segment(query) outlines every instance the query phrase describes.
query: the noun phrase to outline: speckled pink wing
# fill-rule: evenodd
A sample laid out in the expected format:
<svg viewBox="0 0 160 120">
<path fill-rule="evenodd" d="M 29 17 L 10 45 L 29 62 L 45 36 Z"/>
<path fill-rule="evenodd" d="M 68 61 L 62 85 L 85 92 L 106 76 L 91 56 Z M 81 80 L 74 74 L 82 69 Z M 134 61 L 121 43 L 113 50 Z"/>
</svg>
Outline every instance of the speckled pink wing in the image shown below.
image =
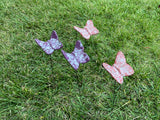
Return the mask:
<svg viewBox="0 0 160 120">
<path fill-rule="evenodd" d="M 116 59 L 114 64 L 112 65 L 114 66 L 111 66 L 105 63 L 103 63 L 104 68 L 108 71 L 117 82 L 121 84 L 123 83 L 123 76 L 128 76 L 133 74 L 134 72 L 133 68 L 129 65 L 126 63 L 126 60 L 124 55 L 121 51 L 117 53 Z"/>
<path fill-rule="evenodd" d="M 120 67 L 126 64 L 126 60 L 124 55 L 120 50 L 117 54 L 115 61 L 115 63 L 114 64 L 118 67 Z"/>
<path fill-rule="evenodd" d="M 94 35 L 99 33 L 99 30 L 95 27 L 94 26 L 92 20 L 88 20 L 85 27 L 84 28 L 88 30 L 86 31 L 88 31 L 90 35 Z"/>
<path fill-rule="evenodd" d="M 103 67 L 107 70 L 116 81 L 121 84 L 123 83 L 123 77 L 120 73 L 116 68 L 105 63 L 103 63 Z"/>
<path fill-rule="evenodd" d="M 81 28 L 74 26 L 74 29 L 78 31 L 85 39 L 89 39 L 91 35 L 94 35 L 99 33 L 98 29 L 95 27 L 94 26 L 92 21 L 90 20 L 88 20 L 85 27 L 83 28 Z"/>
<path fill-rule="evenodd" d="M 134 71 L 132 67 L 126 63 L 126 60 L 124 55 L 120 50 L 117 54 L 114 65 L 112 66 L 115 66 L 120 72 L 123 76 L 128 76 L 134 74 Z"/>
<path fill-rule="evenodd" d="M 81 28 L 74 26 L 74 29 L 78 31 L 85 39 L 89 39 L 90 38 L 90 34 L 88 33 L 86 29 Z"/>
</svg>

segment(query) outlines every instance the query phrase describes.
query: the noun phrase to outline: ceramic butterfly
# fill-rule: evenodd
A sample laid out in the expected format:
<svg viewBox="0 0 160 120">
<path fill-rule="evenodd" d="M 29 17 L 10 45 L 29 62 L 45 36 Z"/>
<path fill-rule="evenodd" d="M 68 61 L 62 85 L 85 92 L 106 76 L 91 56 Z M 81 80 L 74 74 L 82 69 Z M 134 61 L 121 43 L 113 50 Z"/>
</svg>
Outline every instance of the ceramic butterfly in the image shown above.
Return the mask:
<svg viewBox="0 0 160 120">
<path fill-rule="evenodd" d="M 81 28 L 74 26 L 74 29 L 78 31 L 85 39 L 89 39 L 91 35 L 94 35 L 99 33 L 99 30 L 95 27 L 94 26 L 92 20 L 88 20 L 85 27 L 83 28 Z"/>
<path fill-rule="evenodd" d="M 115 63 L 111 66 L 105 63 L 103 63 L 104 68 L 108 71 L 117 82 L 121 84 L 123 83 L 123 77 L 125 76 L 129 76 L 133 74 L 134 72 L 133 68 L 129 65 L 126 63 L 126 60 L 124 54 L 120 51 L 119 53 L 118 51 L 115 61 Z"/>
<path fill-rule="evenodd" d="M 67 53 L 63 50 L 61 50 L 65 58 L 76 71 L 79 67 L 79 64 L 82 63 L 82 64 L 86 63 L 90 60 L 89 56 L 85 53 L 84 52 L 84 48 L 81 42 L 81 41 L 78 40 L 76 43 L 74 50 L 72 53 Z"/>
<path fill-rule="evenodd" d="M 51 35 L 50 41 L 49 39 L 47 42 L 41 41 L 37 39 L 35 39 L 36 43 L 41 47 L 46 54 L 51 54 L 55 51 L 53 50 L 59 49 L 63 47 L 63 44 L 59 41 L 56 31 L 53 31 Z"/>
</svg>

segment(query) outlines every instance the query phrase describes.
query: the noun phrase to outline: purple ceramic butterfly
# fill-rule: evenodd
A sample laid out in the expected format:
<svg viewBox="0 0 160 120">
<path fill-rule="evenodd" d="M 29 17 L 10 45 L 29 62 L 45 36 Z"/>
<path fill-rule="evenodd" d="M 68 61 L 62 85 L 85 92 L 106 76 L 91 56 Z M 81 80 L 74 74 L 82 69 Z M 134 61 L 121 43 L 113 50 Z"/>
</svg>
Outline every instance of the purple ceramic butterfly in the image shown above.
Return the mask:
<svg viewBox="0 0 160 120">
<path fill-rule="evenodd" d="M 41 41 L 37 39 L 35 39 L 36 43 L 41 47 L 46 54 L 51 54 L 55 51 L 53 50 L 59 49 L 63 47 L 63 44 L 59 41 L 56 31 L 53 31 L 51 36 L 50 40 L 46 41 L 48 42 Z"/>
<path fill-rule="evenodd" d="M 82 63 L 83 63 L 83 64 L 88 62 L 90 60 L 89 56 L 85 53 L 84 52 L 84 48 L 81 42 L 81 41 L 78 40 L 76 43 L 74 50 L 72 53 L 67 53 L 63 50 L 61 50 L 64 56 L 74 69 L 77 70 L 79 68 L 79 64 Z"/>
</svg>

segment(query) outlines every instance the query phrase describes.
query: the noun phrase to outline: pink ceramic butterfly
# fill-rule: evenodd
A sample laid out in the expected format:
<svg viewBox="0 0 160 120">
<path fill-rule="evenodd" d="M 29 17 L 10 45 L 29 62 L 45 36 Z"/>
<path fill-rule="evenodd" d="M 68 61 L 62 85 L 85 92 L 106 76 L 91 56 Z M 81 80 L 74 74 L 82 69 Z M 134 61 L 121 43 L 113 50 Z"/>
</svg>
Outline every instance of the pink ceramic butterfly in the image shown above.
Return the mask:
<svg viewBox="0 0 160 120">
<path fill-rule="evenodd" d="M 85 27 L 83 28 L 81 28 L 74 26 L 74 29 L 78 31 L 85 39 L 89 39 L 91 35 L 94 35 L 99 33 L 99 30 L 95 27 L 94 26 L 92 20 L 88 20 Z"/>
<path fill-rule="evenodd" d="M 81 41 L 78 40 L 76 43 L 74 50 L 72 53 L 67 53 L 63 50 L 61 50 L 65 58 L 76 71 L 79 67 L 79 64 L 82 63 L 82 64 L 86 63 L 90 60 L 89 56 L 85 53 L 84 52 L 84 48 L 81 42 Z"/>
<path fill-rule="evenodd" d="M 129 76 L 133 74 L 134 72 L 133 68 L 129 65 L 126 63 L 126 60 L 124 54 L 120 51 L 119 53 L 118 51 L 115 61 L 116 62 L 112 65 L 114 66 L 111 66 L 105 63 L 103 63 L 104 68 L 108 71 L 117 82 L 121 84 L 123 83 L 123 77 L 125 76 Z"/>
<path fill-rule="evenodd" d="M 63 44 L 59 41 L 56 31 L 53 31 L 51 36 L 50 40 L 46 41 L 48 42 L 41 41 L 37 39 L 35 39 L 36 43 L 41 47 L 46 54 L 51 54 L 55 51 L 53 50 L 59 49 L 63 47 Z"/>
</svg>

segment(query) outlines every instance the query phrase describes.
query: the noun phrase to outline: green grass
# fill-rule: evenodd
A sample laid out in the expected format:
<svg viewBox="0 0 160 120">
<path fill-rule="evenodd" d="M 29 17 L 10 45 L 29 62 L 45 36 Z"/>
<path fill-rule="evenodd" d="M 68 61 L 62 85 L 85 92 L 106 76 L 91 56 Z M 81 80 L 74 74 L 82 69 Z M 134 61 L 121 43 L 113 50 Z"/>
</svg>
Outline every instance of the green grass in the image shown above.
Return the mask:
<svg viewBox="0 0 160 120">
<path fill-rule="evenodd" d="M 90 119 L 103 120 L 103 119 L 110 120 L 156 120 L 160 119 L 160 15 L 159 0 L 1 0 L 0 3 L 0 119 L 15 120 L 38 120 L 42 119 L 47 120 L 70 120 Z M 45 54 L 36 43 L 34 39 L 39 39 L 44 41 L 49 40 L 52 30 L 56 30 L 60 40 L 64 45 L 63 49 L 68 52 L 72 51 L 77 40 L 81 40 L 85 48 L 85 52 L 90 56 L 90 61 L 85 64 L 81 64 L 77 72 L 75 71 L 64 58 L 60 50 L 55 51 L 51 56 Z M 134 75 L 124 78 L 124 82 L 122 85 L 118 84 L 102 66 L 102 63 L 105 62 L 112 65 L 118 51 L 122 51 L 125 55 L 128 63 L 132 66 L 135 71 Z M 73 29 L 73 26 L 83 27 L 88 19 L 93 20 L 95 26 L 99 29 L 100 33 L 88 40 L 83 39 L 80 34 Z"/>
</svg>

